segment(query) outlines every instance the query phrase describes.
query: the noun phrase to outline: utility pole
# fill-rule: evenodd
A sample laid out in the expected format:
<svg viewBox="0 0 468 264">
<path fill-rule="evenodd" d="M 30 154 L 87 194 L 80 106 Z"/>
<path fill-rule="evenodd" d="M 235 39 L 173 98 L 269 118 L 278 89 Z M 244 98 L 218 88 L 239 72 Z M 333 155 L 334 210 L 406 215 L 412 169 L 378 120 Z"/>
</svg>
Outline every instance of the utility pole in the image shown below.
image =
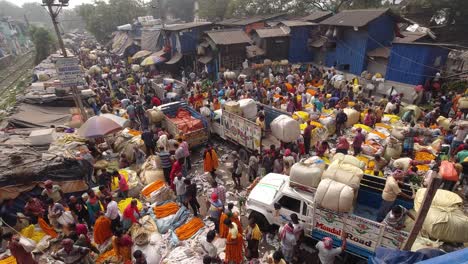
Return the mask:
<svg viewBox="0 0 468 264">
<path fill-rule="evenodd" d="M 64 58 L 68 57 L 67 51 L 63 42 L 63 41 L 58 24 L 59 24 L 57 19 L 59 14 L 63 7 L 68 6 L 69 0 L 42 0 L 42 6 L 47 7 L 48 12 L 51 17 L 54 28 L 57 36 L 58 42 Z M 71 85 L 71 90 L 76 107 L 80 110 L 81 116 L 84 122 L 88 119 L 87 115 L 82 102 L 81 94 L 78 90 L 76 85 Z"/>
</svg>

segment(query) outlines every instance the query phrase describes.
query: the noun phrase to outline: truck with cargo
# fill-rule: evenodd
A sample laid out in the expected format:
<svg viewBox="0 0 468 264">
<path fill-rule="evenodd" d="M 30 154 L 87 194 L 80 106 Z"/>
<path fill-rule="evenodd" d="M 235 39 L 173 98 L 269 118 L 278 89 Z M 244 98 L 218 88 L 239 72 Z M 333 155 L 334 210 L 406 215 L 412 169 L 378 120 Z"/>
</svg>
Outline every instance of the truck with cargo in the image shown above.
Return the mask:
<svg viewBox="0 0 468 264">
<path fill-rule="evenodd" d="M 164 113 L 164 119 L 162 122 L 163 127 L 165 127 L 170 134 L 176 138 L 181 134 L 184 134 L 186 140 L 190 148 L 192 148 L 203 145 L 208 141 L 209 135 L 209 126 L 208 122 L 201 114 L 184 102 L 179 101 L 160 105 L 162 106 L 156 107 Z M 188 113 L 190 115 L 183 118 L 178 117 L 181 111 Z"/>
<path fill-rule="evenodd" d="M 344 230 L 347 235 L 347 246 L 346 251 L 351 254 L 363 258 L 367 258 L 373 254 L 377 247 L 400 248 L 405 242 L 409 234 L 404 231 L 394 229 L 384 224 L 375 221 L 376 215 L 381 200 L 381 195 L 386 179 L 365 174 L 361 181 L 352 213 L 340 213 L 319 207 L 314 199 L 315 189 L 306 188 L 290 183 L 290 177 L 285 175 L 270 173 L 261 179 L 251 191 L 246 201 L 246 207 L 249 215 L 256 218 L 262 229 L 268 229 L 286 224 L 290 219 L 291 213 L 296 213 L 305 229 L 305 235 L 316 240 L 320 240 L 326 236 L 333 238 L 334 246 L 339 246 L 341 242 L 341 234 Z M 397 199 L 396 204 L 401 205 L 410 210 L 414 202 L 402 199 Z M 406 194 L 411 195 L 412 191 L 406 183 L 402 189 Z"/>
</svg>

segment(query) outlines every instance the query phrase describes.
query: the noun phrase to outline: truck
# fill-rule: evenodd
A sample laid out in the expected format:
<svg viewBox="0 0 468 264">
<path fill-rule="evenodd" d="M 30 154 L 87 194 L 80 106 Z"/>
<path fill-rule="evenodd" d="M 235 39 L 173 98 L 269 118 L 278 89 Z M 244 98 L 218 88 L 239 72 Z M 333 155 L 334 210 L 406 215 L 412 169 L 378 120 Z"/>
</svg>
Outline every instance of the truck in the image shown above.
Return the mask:
<svg viewBox="0 0 468 264">
<path fill-rule="evenodd" d="M 168 94 L 165 89 L 165 86 L 170 83 L 172 83 L 173 87 L 171 96 L 172 97 L 168 99 L 184 96 L 186 88 L 186 84 L 180 81 L 170 78 L 162 76 L 159 76 L 162 78 L 158 78 L 152 79 L 150 80 L 151 86 L 151 88 L 155 94 L 160 100 L 164 100 L 167 96 Z"/>
<path fill-rule="evenodd" d="M 290 221 L 290 215 L 296 212 L 304 228 L 306 236 L 319 241 L 324 237 L 332 237 L 335 246 L 341 245 L 341 235 L 344 229 L 346 233 L 347 245 L 346 252 L 361 258 L 367 258 L 373 255 L 377 247 L 399 248 L 405 243 L 409 234 L 404 231 L 394 229 L 384 224 L 374 221 L 381 200 L 381 194 L 386 179 L 366 174 L 361 182 L 354 208 L 353 213 L 340 213 L 319 207 L 314 201 L 315 191 L 308 188 L 299 188 L 290 185 L 289 176 L 271 173 L 261 179 L 250 192 L 246 201 L 246 207 L 249 217 L 254 217 L 261 228 L 265 230 L 270 230 L 285 224 Z M 412 201 L 397 199 L 396 204 L 401 205 L 409 209 L 413 207 Z M 402 191 L 410 195 L 412 192 L 410 186 L 405 184 Z"/>
<path fill-rule="evenodd" d="M 208 120 L 202 116 L 199 112 L 192 108 L 185 102 L 177 101 L 179 102 L 175 102 L 164 104 L 157 108 L 162 111 L 165 116 L 162 122 L 163 127 L 165 127 L 169 133 L 175 137 L 175 138 L 182 133 L 184 134 L 187 142 L 190 148 L 195 148 L 195 147 L 203 145 L 208 142 L 209 135 L 209 131 Z M 203 128 L 198 129 L 184 133 L 179 128 L 169 117 L 175 117 L 179 109 L 185 109 L 190 113 L 193 118 L 201 120 Z"/>
</svg>

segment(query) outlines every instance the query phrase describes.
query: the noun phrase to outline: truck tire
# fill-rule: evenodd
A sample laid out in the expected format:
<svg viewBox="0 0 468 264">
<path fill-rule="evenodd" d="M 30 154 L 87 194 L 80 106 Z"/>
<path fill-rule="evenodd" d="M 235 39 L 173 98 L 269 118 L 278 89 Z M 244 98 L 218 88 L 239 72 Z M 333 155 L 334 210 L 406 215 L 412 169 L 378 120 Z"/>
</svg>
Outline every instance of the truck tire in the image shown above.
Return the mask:
<svg viewBox="0 0 468 264">
<path fill-rule="evenodd" d="M 254 218 L 261 231 L 265 232 L 269 232 L 270 230 L 270 225 L 266 219 L 261 213 L 254 211 L 252 211 L 249 216 L 249 220 L 250 218 Z"/>
<path fill-rule="evenodd" d="M 247 151 L 243 148 L 242 147 L 239 151 L 239 156 L 240 160 L 245 164 L 248 164 L 249 159 L 249 155 Z"/>
</svg>

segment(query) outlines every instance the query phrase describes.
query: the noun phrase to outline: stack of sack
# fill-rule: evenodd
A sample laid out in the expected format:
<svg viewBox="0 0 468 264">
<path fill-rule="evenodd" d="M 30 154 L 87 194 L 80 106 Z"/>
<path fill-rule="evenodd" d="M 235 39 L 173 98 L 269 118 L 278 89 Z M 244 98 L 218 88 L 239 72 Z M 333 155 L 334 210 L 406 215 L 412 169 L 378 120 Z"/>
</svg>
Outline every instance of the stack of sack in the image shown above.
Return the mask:
<svg viewBox="0 0 468 264">
<path fill-rule="evenodd" d="M 468 242 L 468 218 L 463 211 L 463 199 L 458 195 L 450 191 L 439 189 L 436 193 L 422 227 L 421 233 L 430 237 L 430 238 L 446 242 L 461 243 Z M 420 209 L 426 192 L 426 188 L 422 188 L 417 191 L 414 201 L 414 208 L 417 213 Z"/>
<path fill-rule="evenodd" d="M 339 212 L 350 212 L 352 209 L 354 201 L 357 195 L 364 172 L 363 171 L 365 164 L 354 156 L 338 153 L 333 157 L 332 162 L 325 172 L 323 173 L 321 182 L 319 183 L 315 197 L 315 201 L 320 206 L 324 208 Z"/>
<path fill-rule="evenodd" d="M 240 103 L 235 101 L 229 101 L 224 104 L 224 108 L 226 111 L 240 115 L 242 115 L 242 111 L 240 105 Z"/>
<path fill-rule="evenodd" d="M 360 119 L 360 115 L 358 111 L 352 108 L 346 108 L 345 107 L 344 112 L 347 116 L 347 121 L 345 125 L 348 128 L 353 126 L 353 125 L 358 123 Z"/>
<path fill-rule="evenodd" d="M 291 186 L 297 186 L 301 188 L 307 188 L 305 189 L 313 188 L 317 188 L 321 180 L 323 172 L 324 172 L 326 165 L 324 161 L 318 157 L 316 156 L 310 158 L 301 160 L 300 162 L 296 163 L 291 167 L 290 172 L 290 182 Z"/>
<path fill-rule="evenodd" d="M 280 115 L 272 121 L 270 125 L 273 136 L 279 140 L 283 142 L 288 143 L 297 140 L 300 135 L 301 135 L 300 126 L 299 122 L 291 117 L 286 115 Z"/>
</svg>

